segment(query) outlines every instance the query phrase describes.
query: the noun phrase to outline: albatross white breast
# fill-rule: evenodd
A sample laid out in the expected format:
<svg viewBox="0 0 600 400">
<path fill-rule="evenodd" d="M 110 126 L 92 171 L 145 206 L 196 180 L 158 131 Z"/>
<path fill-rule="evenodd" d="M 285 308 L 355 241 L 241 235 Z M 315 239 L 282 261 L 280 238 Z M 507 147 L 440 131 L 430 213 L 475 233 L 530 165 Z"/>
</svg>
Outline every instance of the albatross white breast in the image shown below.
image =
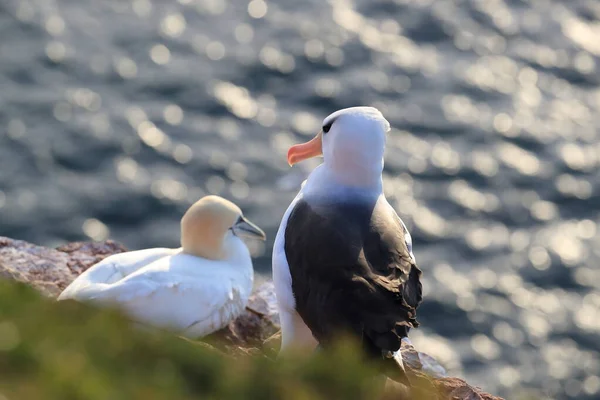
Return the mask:
<svg viewBox="0 0 600 400">
<path fill-rule="evenodd" d="M 72 299 L 119 307 L 136 320 L 144 324 L 170 330 L 191 338 L 204 336 L 223 327 L 244 310 L 253 285 L 253 269 L 250 254 L 241 237 L 253 237 L 265 240 L 265 234 L 261 229 L 243 217 L 241 210 L 231 202 L 216 196 L 207 196 L 192 205 L 181 220 L 181 249 L 158 248 L 135 251 L 112 255 L 84 272 L 61 293 L 58 300 Z"/>
<path fill-rule="evenodd" d="M 282 352 L 291 347 L 313 348 L 318 344 L 325 347 L 340 333 L 349 333 L 360 339 L 366 352 L 379 359 L 386 374 L 397 381 L 407 382 L 399 350 L 402 338 L 407 336 L 409 329 L 417 326 L 416 309 L 421 301 L 422 291 L 420 279 L 421 272 L 415 263 L 410 235 L 402 221 L 387 201 L 382 191 L 382 176 L 386 134 L 390 125 L 378 110 L 370 107 L 354 107 L 335 112 L 324 120 L 322 131 L 308 143 L 294 146 L 287 152 L 290 165 L 315 156 L 323 156 L 323 163 L 312 172 L 285 214 L 278 231 L 273 252 L 273 274 L 282 325 Z"/>
</svg>

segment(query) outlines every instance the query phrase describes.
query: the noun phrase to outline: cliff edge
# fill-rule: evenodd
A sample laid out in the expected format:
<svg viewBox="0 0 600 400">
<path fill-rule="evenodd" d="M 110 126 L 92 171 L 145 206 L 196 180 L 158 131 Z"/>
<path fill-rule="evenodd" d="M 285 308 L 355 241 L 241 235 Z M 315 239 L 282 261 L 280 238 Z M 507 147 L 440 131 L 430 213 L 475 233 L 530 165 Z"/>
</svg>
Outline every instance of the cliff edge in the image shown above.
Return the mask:
<svg viewBox="0 0 600 400">
<path fill-rule="evenodd" d="M 54 249 L 35 245 L 27 242 L 4 237 L 0 237 L 0 278 L 24 283 L 32 287 L 50 299 L 56 298 L 67 285 L 85 270 L 109 255 L 126 251 L 123 246 L 112 241 L 98 242 L 75 242 Z M 224 329 L 199 342 L 193 342 L 229 358 L 251 355 L 271 360 L 276 356 L 280 341 L 279 321 L 272 282 L 266 282 L 255 288 L 244 314 L 231 323 Z M 468 384 L 464 380 L 447 376 L 444 368 L 435 359 L 423 352 L 418 351 L 407 340 L 401 348 L 411 382 L 417 382 L 418 393 L 407 394 L 406 389 L 389 382 L 384 397 L 392 399 L 473 400 L 503 400 Z"/>
</svg>

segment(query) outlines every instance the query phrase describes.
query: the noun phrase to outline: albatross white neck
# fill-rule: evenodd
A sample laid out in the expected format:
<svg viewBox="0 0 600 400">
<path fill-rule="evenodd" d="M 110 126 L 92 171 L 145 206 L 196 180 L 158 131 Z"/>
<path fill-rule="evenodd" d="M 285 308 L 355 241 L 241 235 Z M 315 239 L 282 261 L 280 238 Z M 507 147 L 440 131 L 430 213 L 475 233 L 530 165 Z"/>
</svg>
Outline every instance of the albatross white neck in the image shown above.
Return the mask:
<svg viewBox="0 0 600 400">
<path fill-rule="evenodd" d="M 327 178 L 335 184 L 346 187 L 369 191 L 382 191 L 382 175 L 384 163 L 383 158 L 375 161 L 371 160 L 367 163 L 362 162 L 362 160 L 348 157 L 338 157 L 323 163 L 326 171 Z"/>
<path fill-rule="evenodd" d="M 306 184 L 302 190 L 306 195 L 327 196 L 325 197 L 336 196 L 344 197 L 358 195 L 378 195 L 382 193 L 383 189 L 382 177 L 383 163 L 383 159 L 378 167 L 372 166 L 369 168 L 358 168 L 346 169 L 339 165 L 329 165 L 329 163 L 323 163 L 314 170 L 308 178 Z"/>
</svg>

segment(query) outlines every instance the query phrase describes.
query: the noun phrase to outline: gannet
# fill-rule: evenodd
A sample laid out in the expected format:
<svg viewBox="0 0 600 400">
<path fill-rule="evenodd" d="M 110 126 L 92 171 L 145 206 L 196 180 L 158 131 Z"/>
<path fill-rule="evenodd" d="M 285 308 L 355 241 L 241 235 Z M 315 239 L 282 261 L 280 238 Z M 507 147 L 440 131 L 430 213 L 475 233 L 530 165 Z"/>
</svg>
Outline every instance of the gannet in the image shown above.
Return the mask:
<svg viewBox="0 0 600 400">
<path fill-rule="evenodd" d="M 73 281 L 61 294 L 57 300 L 72 299 L 121 308 L 135 320 L 143 324 L 172 331 L 189 338 L 198 338 L 220 329 L 241 314 L 245 307 L 253 286 L 253 268 L 250 253 L 241 237 L 265 239 L 265 233 L 257 226 L 244 217 L 239 207 L 227 200 L 217 196 L 206 196 L 192 205 L 181 219 L 181 247 L 176 249 L 166 248 L 154 248 L 112 255 L 90 268 Z"/>
</svg>

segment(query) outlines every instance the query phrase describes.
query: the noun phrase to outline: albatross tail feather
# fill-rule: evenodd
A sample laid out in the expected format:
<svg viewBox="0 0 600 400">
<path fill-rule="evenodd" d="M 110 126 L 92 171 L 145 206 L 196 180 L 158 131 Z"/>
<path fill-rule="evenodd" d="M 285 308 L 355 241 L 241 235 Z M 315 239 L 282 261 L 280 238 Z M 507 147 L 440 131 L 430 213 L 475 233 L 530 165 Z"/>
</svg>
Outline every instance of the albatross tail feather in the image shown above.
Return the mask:
<svg viewBox="0 0 600 400">
<path fill-rule="evenodd" d="M 409 380 L 403 363 L 401 351 L 399 350 L 393 352 L 385 352 L 382 354 L 384 359 L 384 373 L 391 379 L 399 383 L 406 385 L 410 387 L 411 385 L 410 380 Z"/>
</svg>

